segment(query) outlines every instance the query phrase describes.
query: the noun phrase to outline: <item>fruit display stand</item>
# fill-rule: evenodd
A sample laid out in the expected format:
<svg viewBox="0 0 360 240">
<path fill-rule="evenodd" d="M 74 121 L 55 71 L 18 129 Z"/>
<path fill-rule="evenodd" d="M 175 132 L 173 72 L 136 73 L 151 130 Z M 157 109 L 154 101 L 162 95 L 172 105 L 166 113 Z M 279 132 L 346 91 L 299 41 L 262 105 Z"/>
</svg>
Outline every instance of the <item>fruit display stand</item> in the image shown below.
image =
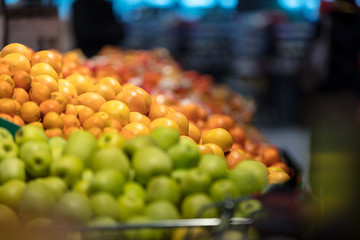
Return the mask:
<svg viewBox="0 0 360 240">
<path fill-rule="evenodd" d="M 0 221 L 1 231 L 20 226 L 26 233 L 40 228 L 40 232 L 64 239 L 209 239 L 226 239 L 227 235 L 259 240 L 263 236 L 296 234 L 303 230 L 301 210 L 307 199 L 301 187 L 301 178 L 296 168 L 284 152 L 267 142 L 250 122 L 255 107 L 252 101 L 212 82 L 210 77 L 194 72 L 184 72 L 162 48 L 152 51 L 124 51 L 112 47 L 104 48 L 95 59 L 85 59 L 77 50 L 62 54 L 54 50 L 35 51 L 21 44 L 15 43 L 3 47 L 0 56 L 0 117 L 21 127 L 13 135 L 4 124 L 1 129 L 0 174 Z M 284 223 L 291 224 L 292 233 L 281 232 Z M 269 229 L 269 220 L 279 228 Z M 277 213 L 273 217 L 274 204 Z M 191 238 L 189 234 L 199 234 Z"/>
</svg>

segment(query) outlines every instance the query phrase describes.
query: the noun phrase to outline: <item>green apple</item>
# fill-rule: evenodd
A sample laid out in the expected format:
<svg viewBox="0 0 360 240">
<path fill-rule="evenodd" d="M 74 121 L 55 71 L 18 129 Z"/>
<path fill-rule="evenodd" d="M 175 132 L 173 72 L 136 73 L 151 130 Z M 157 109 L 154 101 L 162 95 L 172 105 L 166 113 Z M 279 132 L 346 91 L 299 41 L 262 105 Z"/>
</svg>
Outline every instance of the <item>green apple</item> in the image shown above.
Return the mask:
<svg viewBox="0 0 360 240">
<path fill-rule="evenodd" d="M 204 218 L 213 218 L 217 217 L 218 213 L 217 208 L 215 207 L 209 207 L 213 203 L 213 199 L 212 199 L 205 193 L 196 193 L 189 195 L 184 198 L 181 204 L 181 207 L 182 217 L 186 219 L 190 219 L 199 217 Z"/>
<path fill-rule="evenodd" d="M 9 158 L 5 159 L 1 162 L 0 163 L 0 183 L 3 183 L 12 179 L 18 179 L 24 181 L 26 180 L 26 173 L 25 166 L 24 162 L 19 159 L 20 158 L 12 157 L 14 158 Z"/>
<path fill-rule="evenodd" d="M 110 193 L 104 192 L 98 192 L 96 193 L 91 195 L 90 200 L 94 216 L 107 216 L 112 218 L 116 220 L 120 220 L 119 219 L 120 210 L 116 199 Z"/>
<path fill-rule="evenodd" d="M 128 158 L 124 152 L 118 148 L 116 147 L 110 147 L 106 148 L 97 150 L 91 160 L 91 166 L 94 172 L 99 171 L 99 170 L 109 168 L 117 170 L 123 175 L 126 180 L 128 179 L 129 175 L 130 163 Z"/>
<path fill-rule="evenodd" d="M 144 200 L 140 197 L 135 195 L 131 195 L 124 193 L 117 200 L 120 211 L 119 220 L 122 221 L 126 221 L 130 218 L 134 216 L 143 214 L 145 209 L 145 204 Z"/>
<path fill-rule="evenodd" d="M 72 225 L 73 224 L 84 224 L 92 218 L 93 214 L 90 201 L 88 197 L 83 194 L 71 191 L 69 191 L 62 196 L 57 203 L 54 213 L 54 218 L 56 223 L 67 225 L 68 224 Z"/>
<path fill-rule="evenodd" d="M 168 176 L 162 175 L 158 175 L 160 176 L 154 176 L 149 179 L 146 190 L 147 200 L 151 202 L 152 201 L 158 200 L 162 199 L 167 200 L 177 205 L 179 203 L 181 195 L 180 187 L 176 181 Z"/>
<path fill-rule="evenodd" d="M 156 146 L 156 144 L 154 140 L 149 136 L 145 136 L 139 135 L 140 136 L 136 136 L 125 142 L 123 150 L 129 157 L 132 157 L 137 150 L 142 149 L 145 147 L 150 146 Z"/>
<path fill-rule="evenodd" d="M 140 228 L 136 229 L 128 229 L 124 230 L 124 233 L 125 239 L 134 240 L 158 240 L 163 239 L 162 236 L 162 231 L 158 229 L 148 228 Z M 142 215 L 137 215 L 139 216 L 134 216 L 127 220 L 127 224 L 128 223 L 132 225 L 139 225 L 146 224 L 152 221 L 152 219 L 146 216 Z"/>
<path fill-rule="evenodd" d="M 19 210 L 18 209 L 19 202 L 23 192 L 26 186 L 25 182 L 18 179 L 8 180 L 5 184 L 3 184 L 1 189 L 0 187 L 0 203 L 6 205 L 10 207 L 15 211 Z"/>
<path fill-rule="evenodd" d="M 179 219 L 180 216 L 177 208 L 175 204 L 167 200 L 156 200 L 151 202 L 146 206 L 145 211 L 145 215 L 151 219 L 156 220 L 158 220 Z"/>
<path fill-rule="evenodd" d="M 85 167 L 89 167 L 90 165 L 90 161 L 93 155 L 97 148 L 97 140 L 94 135 L 93 135 L 89 132 L 85 130 L 79 130 L 81 131 L 76 131 L 71 134 L 67 140 L 67 142 L 64 148 L 64 155 L 73 155 L 77 157 L 83 161 Z"/>
<path fill-rule="evenodd" d="M 169 175 L 171 171 L 173 166 L 170 157 L 161 149 L 155 146 L 146 146 L 141 149 L 141 151 L 136 151 L 132 158 L 133 167 L 135 171 L 137 181 L 144 184 L 153 176 L 158 175 Z"/>
<path fill-rule="evenodd" d="M 56 202 L 56 200 L 54 196 L 41 182 L 37 181 L 30 181 L 26 186 L 20 199 L 18 207 L 21 219 L 25 221 L 29 221 L 38 218 L 47 218 L 51 216 Z"/>
<path fill-rule="evenodd" d="M 218 201 L 222 201 L 228 199 L 234 198 L 239 196 L 239 193 L 237 187 L 235 183 L 229 179 L 225 178 L 221 179 L 219 179 L 213 182 L 210 187 L 209 193 L 213 200 Z"/>
<path fill-rule="evenodd" d="M 86 195 L 89 195 L 90 193 L 90 183 L 92 182 L 85 180 L 82 179 L 78 181 L 73 185 L 72 189 L 75 193 L 76 192 Z"/>
<path fill-rule="evenodd" d="M 188 139 L 184 138 L 181 138 L 179 142 L 177 144 L 173 145 L 168 149 L 168 153 L 172 160 L 174 165 L 174 168 L 186 168 L 184 169 L 190 168 L 196 166 L 198 162 L 200 157 L 200 153 L 198 148 L 196 144 L 192 141 Z"/>
<path fill-rule="evenodd" d="M 163 126 L 159 126 L 152 131 L 150 135 L 158 145 L 159 146 L 163 149 L 166 150 L 168 149 L 175 144 L 179 142 L 180 136 L 180 132 L 172 128 Z"/>
<path fill-rule="evenodd" d="M 262 204 L 259 200 L 255 199 L 247 199 L 238 204 L 235 212 L 235 216 L 238 217 L 243 217 L 247 218 L 248 217 L 252 218 L 254 217 L 253 214 L 255 214 L 262 210 Z"/>
<path fill-rule="evenodd" d="M 265 187 L 268 181 L 268 172 L 269 174 L 267 167 L 262 163 L 258 161 L 252 160 L 245 160 L 240 163 L 234 168 L 234 171 L 243 171 L 241 170 L 251 171 L 255 176 L 259 185 L 259 188 L 262 189 Z"/>
<path fill-rule="evenodd" d="M 21 145 L 20 150 L 19 156 L 25 163 L 26 172 L 33 177 L 43 177 L 49 175 L 50 166 L 52 162 L 52 157 L 50 148 L 47 142 L 39 141 L 27 141 Z"/>
<path fill-rule="evenodd" d="M 143 200 L 145 203 L 146 199 L 146 191 L 144 187 L 140 183 L 133 181 L 129 181 L 124 184 L 123 193 L 125 195 L 126 195 L 139 198 Z"/>
<path fill-rule="evenodd" d="M 27 230 L 34 231 L 39 230 L 43 230 L 45 231 L 49 229 L 53 225 L 53 221 L 51 219 L 47 218 L 36 218 L 38 219 L 34 219 L 27 222 L 24 227 L 26 231 Z"/>
<path fill-rule="evenodd" d="M 0 139 L 0 162 L 7 158 L 17 157 L 19 150 L 19 149 L 15 142 L 11 139 Z"/>
<path fill-rule="evenodd" d="M 121 233 L 119 233 L 119 231 L 111 229 L 112 230 L 91 231 L 87 231 L 83 234 L 85 234 L 85 239 L 88 240 L 98 240 L 102 239 L 111 240 L 119 240 L 121 235 Z M 115 219 L 108 216 L 99 216 L 94 218 L 87 222 L 87 226 L 90 228 L 103 227 L 112 227 L 116 228 L 117 222 Z"/>
<path fill-rule="evenodd" d="M 66 144 L 66 140 L 62 137 L 51 137 L 48 142 L 50 147 L 53 160 L 55 160 L 61 157 L 63 154 L 64 149 Z"/>
<path fill-rule="evenodd" d="M 104 133 L 98 138 L 97 142 L 98 144 L 98 148 L 102 149 L 110 147 L 115 147 L 121 149 L 124 147 L 126 140 L 122 135 L 116 132 L 106 132 L 108 133 Z"/>
<path fill-rule="evenodd" d="M 30 125 L 25 125 L 18 130 L 15 135 L 15 141 L 18 146 L 20 146 L 24 143 L 30 141 L 38 141 L 47 142 L 48 140 L 47 136 L 46 136 L 44 131 L 38 127 Z"/>
<path fill-rule="evenodd" d="M 14 140 L 14 138 L 10 131 L 7 129 L 3 127 L 0 127 L 0 139 L 5 139 Z"/>
<path fill-rule="evenodd" d="M 206 192 L 208 191 L 212 181 L 211 177 L 208 172 L 205 171 L 197 167 L 188 170 L 181 183 L 181 188 L 183 193 L 186 195 L 198 192 Z"/>
<path fill-rule="evenodd" d="M 201 156 L 198 166 L 201 169 L 209 173 L 213 181 L 227 176 L 227 172 L 228 173 L 226 160 L 225 158 L 218 155 L 212 154 L 205 154 Z"/>
<path fill-rule="evenodd" d="M 12 228 L 17 227 L 20 225 L 20 221 L 18 217 L 14 211 L 9 207 L 3 204 L 0 204 L 0 229 L 3 230 L 8 230 L 8 228 Z"/>
<path fill-rule="evenodd" d="M 122 193 L 125 180 L 123 176 L 119 171 L 112 169 L 104 169 L 95 173 L 94 178 L 91 180 L 90 185 L 90 191 L 91 193 L 100 192 L 102 191 L 107 192 L 111 194 L 115 197 L 117 197 Z"/>
<path fill-rule="evenodd" d="M 176 169 L 172 171 L 170 175 L 172 179 L 173 178 L 181 187 L 182 183 L 182 182 L 186 175 L 188 171 L 188 169 Z"/>
<path fill-rule="evenodd" d="M 91 181 L 93 179 L 94 175 L 94 173 L 92 169 L 84 169 L 82 173 L 81 178 L 82 180 Z"/>
<path fill-rule="evenodd" d="M 84 167 L 83 164 L 82 160 L 77 157 L 73 155 L 63 155 L 58 159 L 53 161 L 50 172 L 52 176 L 57 176 L 63 179 L 69 188 L 71 186 L 81 178 L 82 172 Z"/>
<path fill-rule="evenodd" d="M 39 179 L 42 184 L 53 194 L 56 200 L 60 198 L 67 190 L 67 186 L 65 182 L 62 178 L 54 176 L 51 176 L 47 177 Z"/>
<path fill-rule="evenodd" d="M 257 179 L 253 172 L 246 170 L 242 170 L 240 171 L 236 169 L 236 167 L 230 171 L 228 178 L 232 181 L 233 181 L 237 188 L 240 196 L 244 196 L 252 194 L 261 192 L 262 188 L 258 185 Z"/>
</svg>

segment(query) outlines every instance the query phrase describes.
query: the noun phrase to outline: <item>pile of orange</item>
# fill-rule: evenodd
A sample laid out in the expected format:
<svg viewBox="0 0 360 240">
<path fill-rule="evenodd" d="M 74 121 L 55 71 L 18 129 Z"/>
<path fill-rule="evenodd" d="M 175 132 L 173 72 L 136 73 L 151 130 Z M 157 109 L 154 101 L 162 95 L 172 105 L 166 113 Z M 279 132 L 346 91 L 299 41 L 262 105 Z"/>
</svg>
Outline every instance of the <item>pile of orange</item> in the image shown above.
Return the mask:
<svg viewBox="0 0 360 240">
<path fill-rule="evenodd" d="M 124 80 L 123 76 L 113 69 L 101 69 L 96 71 L 89 66 L 81 64 L 82 58 L 78 52 L 74 51 L 62 54 L 54 50 L 44 50 L 36 52 L 24 45 L 17 43 L 12 43 L 2 49 L 0 55 L 0 117 L 4 118 L 21 126 L 28 124 L 37 126 L 43 129 L 48 137 L 59 136 L 66 138 L 73 132 L 81 129 L 85 129 L 97 137 L 106 132 L 118 132 L 127 139 L 140 135 L 149 135 L 157 126 L 167 126 L 178 130 L 182 137 L 192 139 L 198 146 L 201 154 L 217 154 L 225 157 L 229 168 L 233 167 L 244 159 L 252 158 L 261 162 L 269 167 L 269 179 L 275 183 L 287 178 L 291 173 L 290 169 L 283 163 L 277 149 L 270 146 L 265 142 L 252 139 L 247 132 L 246 127 L 227 114 L 212 114 L 206 106 L 189 101 L 183 101 L 174 95 L 170 97 L 162 94 L 150 94 L 142 88 L 129 81 Z M 135 56 L 140 61 L 146 61 L 147 54 Z M 124 62 L 132 59 L 123 58 Z"/>
</svg>

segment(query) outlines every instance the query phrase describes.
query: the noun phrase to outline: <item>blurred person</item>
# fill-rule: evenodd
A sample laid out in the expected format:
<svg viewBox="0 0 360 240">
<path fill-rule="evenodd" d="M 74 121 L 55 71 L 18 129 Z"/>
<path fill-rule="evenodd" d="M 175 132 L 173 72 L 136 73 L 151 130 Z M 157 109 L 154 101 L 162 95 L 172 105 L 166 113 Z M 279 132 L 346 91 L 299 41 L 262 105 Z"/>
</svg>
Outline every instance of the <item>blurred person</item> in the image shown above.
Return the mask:
<svg viewBox="0 0 360 240">
<path fill-rule="evenodd" d="M 81 49 L 87 57 L 93 57 L 104 45 L 120 45 L 122 40 L 124 39 L 124 26 L 116 18 L 113 12 L 112 4 L 104 0 L 76 0 L 72 6 L 73 14 L 73 25 L 76 47 Z"/>
</svg>

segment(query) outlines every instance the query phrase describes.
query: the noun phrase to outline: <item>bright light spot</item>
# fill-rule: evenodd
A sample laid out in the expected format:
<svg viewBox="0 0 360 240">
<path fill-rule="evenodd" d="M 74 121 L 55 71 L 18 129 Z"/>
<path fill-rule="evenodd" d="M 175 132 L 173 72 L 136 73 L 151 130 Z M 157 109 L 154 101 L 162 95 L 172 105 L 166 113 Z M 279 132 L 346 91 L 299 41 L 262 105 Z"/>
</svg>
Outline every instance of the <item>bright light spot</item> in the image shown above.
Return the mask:
<svg viewBox="0 0 360 240">
<path fill-rule="evenodd" d="M 5 0 L 5 3 L 8 4 L 14 4 L 20 1 L 21 0 Z"/>
<path fill-rule="evenodd" d="M 146 3 L 149 5 L 159 7 L 168 7 L 174 4 L 175 0 L 145 0 L 145 4 Z"/>
<path fill-rule="evenodd" d="M 302 7 L 303 3 L 303 0 L 278 0 L 279 4 L 284 8 L 289 9 L 297 9 L 301 7 Z"/>
<path fill-rule="evenodd" d="M 219 0 L 219 5 L 224 8 L 232 8 L 236 7 L 236 6 L 238 2 L 238 0 Z"/>
<path fill-rule="evenodd" d="M 196 7 L 209 8 L 215 6 L 216 3 L 215 0 L 182 0 L 181 3 L 183 6 L 191 8 L 192 7 Z"/>
<path fill-rule="evenodd" d="M 306 8 L 311 9 L 318 9 L 320 6 L 320 0 L 306 0 L 305 3 Z"/>
</svg>

